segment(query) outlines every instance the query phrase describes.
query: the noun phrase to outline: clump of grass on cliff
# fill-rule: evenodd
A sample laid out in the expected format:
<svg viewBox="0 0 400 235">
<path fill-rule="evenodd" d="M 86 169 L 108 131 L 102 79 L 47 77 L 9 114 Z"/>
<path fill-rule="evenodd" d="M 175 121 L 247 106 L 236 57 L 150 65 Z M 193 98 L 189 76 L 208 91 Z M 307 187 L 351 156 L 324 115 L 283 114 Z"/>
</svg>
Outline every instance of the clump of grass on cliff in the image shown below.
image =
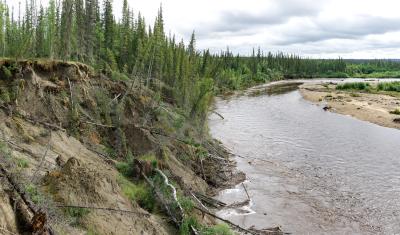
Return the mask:
<svg viewBox="0 0 400 235">
<path fill-rule="evenodd" d="M 149 186 L 148 186 L 143 182 L 136 183 L 136 184 L 132 182 L 123 176 L 121 174 L 117 179 L 117 181 L 121 188 L 123 193 L 127 197 L 132 201 L 136 202 L 137 203 L 143 208 L 150 212 L 154 211 L 154 210 L 156 206 L 156 199 L 153 192 L 152 191 Z"/>
</svg>

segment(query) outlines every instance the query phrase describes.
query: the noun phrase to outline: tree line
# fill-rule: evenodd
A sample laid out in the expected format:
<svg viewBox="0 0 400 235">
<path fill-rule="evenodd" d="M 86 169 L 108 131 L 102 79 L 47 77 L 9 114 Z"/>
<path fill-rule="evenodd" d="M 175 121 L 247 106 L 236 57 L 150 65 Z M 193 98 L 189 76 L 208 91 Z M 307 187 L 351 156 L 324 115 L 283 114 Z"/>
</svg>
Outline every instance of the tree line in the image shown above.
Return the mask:
<svg viewBox="0 0 400 235">
<path fill-rule="evenodd" d="M 215 54 L 207 50 L 200 51 L 196 49 L 196 39 L 194 31 L 187 45 L 173 35 L 166 35 L 164 28 L 164 22 L 162 6 L 158 11 L 154 24 L 148 24 L 140 13 L 135 15 L 129 6 L 127 0 L 123 1 L 121 19 L 117 20 L 113 13 L 113 0 L 50 0 L 46 6 L 38 5 L 36 0 L 26 0 L 25 10 L 19 4 L 18 15 L 14 15 L 15 9 L 10 8 L 4 1 L 0 5 L 0 56 L 18 59 L 23 58 L 38 58 L 57 59 L 83 62 L 91 65 L 99 71 L 116 78 L 128 78 L 138 77 L 147 85 L 153 80 L 158 80 L 173 90 L 173 96 L 177 105 L 193 117 L 204 119 L 208 105 L 215 91 L 238 89 L 262 82 L 287 78 L 338 77 L 345 77 L 352 73 L 362 72 L 366 63 L 359 64 L 341 59 L 318 60 L 305 58 L 295 55 L 280 53 L 266 53 L 258 49 L 253 49 L 252 55 L 246 57 L 234 54 L 228 49 Z M 367 67 L 389 68 L 389 64 L 382 62 L 377 62 Z M 399 68 L 397 62 L 395 66 L 390 62 L 390 68 Z"/>
</svg>

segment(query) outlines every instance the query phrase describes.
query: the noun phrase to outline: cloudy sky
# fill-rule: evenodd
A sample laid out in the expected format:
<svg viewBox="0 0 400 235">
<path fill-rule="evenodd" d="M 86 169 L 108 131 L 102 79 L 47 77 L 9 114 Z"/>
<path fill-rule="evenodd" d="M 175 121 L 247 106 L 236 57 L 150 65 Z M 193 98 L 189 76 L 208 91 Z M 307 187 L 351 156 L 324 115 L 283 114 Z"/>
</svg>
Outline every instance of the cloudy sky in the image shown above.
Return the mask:
<svg viewBox="0 0 400 235">
<path fill-rule="evenodd" d="M 209 48 L 217 52 L 229 46 L 232 51 L 244 54 L 249 54 L 253 47 L 260 47 L 266 51 L 280 51 L 299 54 L 316 58 L 335 58 L 340 56 L 346 58 L 400 58 L 400 1 L 395 0 L 257 0 L 128 0 L 130 6 L 136 12 L 140 11 L 146 18 L 148 23 L 152 23 L 159 7 L 162 2 L 167 31 L 187 40 L 194 29 L 197 37 L 197 45 L 199 49 Z M 123 0 L 114 0 L 115 14 L 120 15 Z M 40 0 L 45 4 L 48 0 Z"/>
</svg>

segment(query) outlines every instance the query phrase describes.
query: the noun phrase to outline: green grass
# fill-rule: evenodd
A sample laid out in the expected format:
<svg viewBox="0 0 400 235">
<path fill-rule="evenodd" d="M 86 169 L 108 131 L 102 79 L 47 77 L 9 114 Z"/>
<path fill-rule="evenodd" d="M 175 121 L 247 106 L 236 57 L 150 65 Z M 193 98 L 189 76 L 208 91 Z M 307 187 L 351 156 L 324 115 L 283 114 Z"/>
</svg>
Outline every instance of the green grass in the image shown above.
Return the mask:
<svg viewBox="0 0 400 235">
<path fill-rule="evenodd" d="M 370 89 L 370 85 L 369 83 L 361 82 L 354 82 L 350 83 L 338 84 L 336 87 L 337 90 L 366 90 Z"/>
<path fill-rule="evenodd" d="M 192 234 L 191 231 L 191 227 L 193 227 L 197 229 L 202 235 L 234 235 L 234 234 L 228 225 L 221 223 L 223 224 L 218 224 L 210 227 L 206 226 L 200 224 L 195 217 L 191 216 L 190 217 L 184 218 L 184 219 L 180 227 L 179 234 L 182 235 L 188 235 Z"/>
<path fill-rule="evenodd" d="M 28 194 L 29 195 L 31 200 L 36 204 L 43 202 L 45 200 L 42 194 L 40 194 L 37 188 L 37 186 L 31 183 L 25 185 L 25 190 Z"/>
<path fill-rule="evenodd" d="M 85 208 L 66 208 L 65 211 L 69 216 L 77 219 L 81 219 L 81 218 L 90 213 L 90 210 Z"/>
<path fill-rule="evenodd" d="M 121 188 L 124 195 L 128 197 L 131 201 L 137 202 L 140 206 L 150 212 L 154 211 L 155 207 L 156 207 L 156 200 L 154 194 L 147 184 L 143 182 L 138 183 L 136 184 L 130 181 L 126 178 L 124 176 L 120 175 L 117 179 L 117 181 Z"/>
<path fill-rule="evenodd" d="M 396 81 L 397 82 L 382 82 L 378 84 L 377 89 L 380 91 L 385 91 L 400 92 L 400 82 Z"/>
<path fill-rule="evenodd" d="M 224 224 L 218 224 L 212 227 L 209 227 L 204 229 L 201 234 L 204 235 L 232 235 L 234 234 L 231 230 L 228 225 Z"/>
<path fill-rule="evenodd" d="M 29 166 L 29 162 L 25 159 L 21 158 L 17 158 L 16 161 L 17 166 L 21 168 L 28 168 Z"/>
<path fill-rule="evenodd" d="M 397 109 L 393 111 L 390 111 L 390 114 L 400 115 L 400 109 Z"/>
</svg>

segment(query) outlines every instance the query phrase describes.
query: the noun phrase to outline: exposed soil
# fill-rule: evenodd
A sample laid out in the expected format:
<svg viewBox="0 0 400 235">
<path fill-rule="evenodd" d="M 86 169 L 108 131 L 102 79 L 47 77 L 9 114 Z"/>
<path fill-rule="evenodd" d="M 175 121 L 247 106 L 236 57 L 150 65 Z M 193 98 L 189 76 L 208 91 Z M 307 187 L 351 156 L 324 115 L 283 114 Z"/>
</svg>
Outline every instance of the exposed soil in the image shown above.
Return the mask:
<svg viewBox="0 0 400 235">
<path fill-rule="evenodd" d="M 318 84 L 305 84 L 300 87 L 300 92 L 305 99 L 319 105 L 326 110 L 346 115 L 349 115 L 361 120 L 367 121 L 381 126 L 400 129 L 400 123 L 394 121 L 400 116 L 389 112 L 400 108 L 400 98 L 382 94 L 374 94 L 362 92 L 348 91 L 340 91 L 335 89 L 335 84 L 326 83 L 324 84 L 320 83 Z"/>
<path fill-rule="evenodd" d="M 85 234 L 87 230 L 100 234 L 175 234 L 177 231 L 162 210 L 152 214 L 140 207 L 138 203 L 127 198 L 118 182 L 119 173 L 115 167 L 118 162 L 126 161 L 125 157 L 130 152 L 135 156 L 154 154 L 160 168 L 172 180 L 182 192 L 197 192 L 210 195 L 220 188 L 232 185 L 245 178 L 242 173 L 234 172 L 235 164 L 229 160 L 229 154 L 219 143 L 199 136 L 188 124 L 181 130 L 173 130 L 171 117 L 165 118 L 159 114 L 159 105 L 172 114 L 174 106 L 167 103 L 158 104 L 152 98 L 152 91 L 120 81 L 113 81 L 102 75 L 95 74 L 90 67 L 78 63 L 22 61 L 18 63 L 11 79 L 0 79 L 0 164 L 15 180 L 18 187 L 31 192 L 27 193 L 35 208 L 46 213 L 48 226 L 56 233 L 75 234 Z M 24 233 L 17 215 L 13 208 L 12 200 L 20 200 L 3 175 L 0 176 L 0 229 L 13 233 Z M 72 222 L 61 206 L 82 206 L 96 208 L 106 208 L 114 210 L 91 209 L 80 218 L 78 226 Z M 181 138 L 189 138 L 197 142 L 203 142 L 203 149 Z M 198 214 L 199 219 L 208 224 L 215 222 L 208 217 Z M 3 60 L 0 65 L 9 66 L 12 62 Z M 37 212 L 27 208 L 28 214 L 34 216 Z M 205 151 L 207 156 L 201 159 L 197 156 Z M 142 168 L 137 172 L 146 173 Z M 121 106 L 115 105 L 123 101 Z M 136 181 L 139 176 L 131 179 Z"/>
</svg>

